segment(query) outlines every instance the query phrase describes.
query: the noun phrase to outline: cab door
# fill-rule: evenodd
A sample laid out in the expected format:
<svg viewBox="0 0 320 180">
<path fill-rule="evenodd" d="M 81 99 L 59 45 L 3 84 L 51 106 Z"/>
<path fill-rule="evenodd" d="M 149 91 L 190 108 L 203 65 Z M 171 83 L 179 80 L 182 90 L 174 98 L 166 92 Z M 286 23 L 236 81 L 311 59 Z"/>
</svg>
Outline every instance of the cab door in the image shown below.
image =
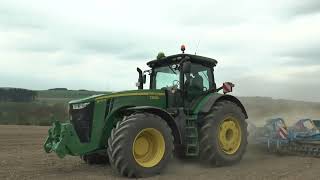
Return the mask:
<svg viewBox="0 0 320 180">
<path fill-rule="evenodd" d="M 211 91 L 216 88 L 215 86 L 213 74 L 213 67 L 209 67 L 201 64 L 191 63 L 190 71 L 189 72 L 184 74 L 184 88 L 185 96 L 184 103 L 185 107 L 190 108 L 191 108 L 199 102 L 205 94 L 206 95 L 209 91 L 210 90 Z"/>
<path fill-rule="evenodd" d="M 151 89 L 158 89 L 165 90 L 167 99 L 167 109 L 173 109 L 181 107 L 183 107 L 183 99 L 181 91 L 180 72 L 180 68 L 178 64 L 168 64 L 170 65 L 166 65 L 154 68 L 152 73 L 151 76 Z"/>
</svg>

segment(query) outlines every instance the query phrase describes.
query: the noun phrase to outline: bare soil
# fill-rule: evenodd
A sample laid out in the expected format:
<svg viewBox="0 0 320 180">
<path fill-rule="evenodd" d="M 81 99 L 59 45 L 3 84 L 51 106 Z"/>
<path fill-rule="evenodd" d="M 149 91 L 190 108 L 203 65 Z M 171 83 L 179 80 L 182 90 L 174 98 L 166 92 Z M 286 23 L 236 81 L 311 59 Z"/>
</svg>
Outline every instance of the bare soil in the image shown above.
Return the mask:
<svg viewBox="0 0 320 180">
<path fill-rule="evenodd" d="M 43 150 L 42 145 L 47 134 L 48 127 L 30 126 L 20 126 L 2 125 L 0 128 L 0 179 L 96 179 L 126 179 L 115 174 L 108 165 L 88 165 L 84 163 L 77 157 L 73 157 L 69 156 L 63 159 L 59 159 L 54 153 L 46 154 Z M 280 156 L 274 155 L 249 147 L 246 154 L 241 162 L 235 165 L 227 167 L 209 167 L 202 165 L 200 161 L 196 160 L 183 160 L 173 159 L 166 169 L 161 175 L 157 175 L 146 179 L 154 179 L 158 180 L 177 179 L 189 180 L 198 179 L 225 179 L 223 180 L 237 179 L 241 180 L 246 179 L 320 179 L 320 159 L 307 157 L 285 156 Z"/>
</svg>

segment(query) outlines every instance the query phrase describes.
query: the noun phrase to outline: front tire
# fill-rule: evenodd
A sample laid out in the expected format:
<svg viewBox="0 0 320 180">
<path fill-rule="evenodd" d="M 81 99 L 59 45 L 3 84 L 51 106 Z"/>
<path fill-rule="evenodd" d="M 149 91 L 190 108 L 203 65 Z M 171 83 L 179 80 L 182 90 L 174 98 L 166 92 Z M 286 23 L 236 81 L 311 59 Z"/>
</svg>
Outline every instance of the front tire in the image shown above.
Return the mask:
<svg viewBox="0 0 320 180">
<path fill-rule="evenodd" d="M 247 125 L 244 114 L 239 106 L 229 101 L 220 101 L 215 104 L 212 108 L 209 114 L 204 117 L 204 120 L 200 130 L 200 158 L 206 162 L 217 166 L 230 165 L 239 162 L 244 154 L 246 149 L 247 143 Z"/>
<path fill-rule="evenodd" d="M 173 148 L 173 137 L 170 128 L 165 121 L 158 116 L 148 113 L 136 113 L 124 118 L 123 120 L 118 122 L 116 126 L 112 131 L 108 141 L 108 146 L 107 150 L 111 166 L 112 166 L 114 170 L 123 176 L 132 177 L 145 177 L 160 173 L 167 164 L 167 163 L 172 156 Z"/>
<path fill-rule="evenodd" d="M 103 155 L 95 153 L 93 154 L 86 154 L 79 157 L 86 163 L 90 165 L 99 164 L 108 164 L 109 162 L 108 157 L 107 155 Z"/>
</svg>

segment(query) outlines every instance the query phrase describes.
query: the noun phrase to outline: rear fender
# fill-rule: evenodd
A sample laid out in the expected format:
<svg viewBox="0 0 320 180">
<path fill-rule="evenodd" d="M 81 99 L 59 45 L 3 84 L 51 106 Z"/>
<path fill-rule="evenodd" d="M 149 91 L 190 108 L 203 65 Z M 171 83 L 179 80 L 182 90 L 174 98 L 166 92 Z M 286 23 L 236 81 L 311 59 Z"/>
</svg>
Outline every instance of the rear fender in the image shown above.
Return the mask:
<svg viewBox="0 0 320 180">
<path fill-rule="evenodd" d="M 224 94 L 226 95 L 216 93 L 215 94 L 211 94 L 203 98 L 200 102 L 195 109 L 195 113 L 208 113 L 215 104 L 216 103 L 224 100 L 232 102 L 238 105 L 241 109 L 244 114 L 246 119 L 248 118 L 248 116 L 246 110 L 243 105 L 239 99 L 231 95 Z"/>
</svg>

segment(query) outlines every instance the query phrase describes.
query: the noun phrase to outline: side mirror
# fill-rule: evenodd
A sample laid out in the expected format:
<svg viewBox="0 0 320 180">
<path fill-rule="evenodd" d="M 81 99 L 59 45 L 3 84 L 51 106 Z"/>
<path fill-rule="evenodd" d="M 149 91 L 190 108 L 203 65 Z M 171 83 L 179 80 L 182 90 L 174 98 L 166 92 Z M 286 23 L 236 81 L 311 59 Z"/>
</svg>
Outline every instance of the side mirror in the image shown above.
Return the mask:
<svg viewBox="0 0 320 180">
<path fill-rule="evenodd" d="M 182 69 L 183 73 L 191 73 L 191 63 L 192 62 L 188 61 L 184 63 L 183 64 L 183 68 Z"/>
</svg>

